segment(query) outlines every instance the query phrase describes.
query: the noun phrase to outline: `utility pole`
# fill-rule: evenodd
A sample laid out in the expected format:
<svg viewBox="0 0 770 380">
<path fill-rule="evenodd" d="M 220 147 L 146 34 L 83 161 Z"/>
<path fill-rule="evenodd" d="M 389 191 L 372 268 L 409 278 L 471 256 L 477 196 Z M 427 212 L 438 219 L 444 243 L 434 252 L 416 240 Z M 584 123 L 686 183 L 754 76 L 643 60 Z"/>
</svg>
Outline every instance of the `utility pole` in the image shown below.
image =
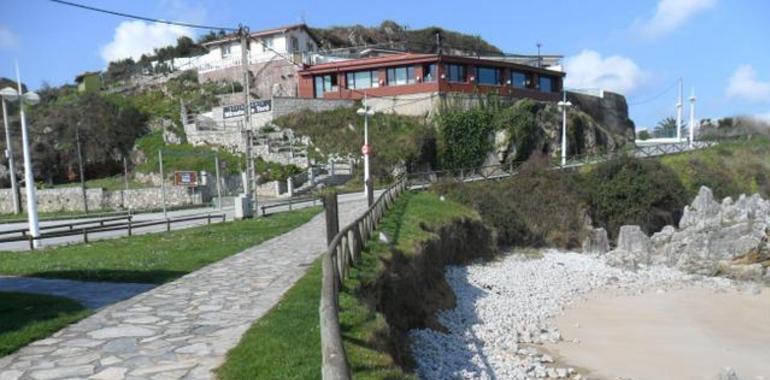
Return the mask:
<svg viewBox="0 0 770 380">
<path fill-rule="evenodd" d="M 536 44 L 537 48 L 537 67 L 540 68 L 542 67 L 541 48 L 542 44 L 541 42 L 537 42 Z"/>
<path fill-rule="evenodd" d="M 364 193 L 368 200 L 370 207 L 372 203 L 373 185 L 370 176 L 370 167 L 369 160 L 371 152 L 371 148 L 369 144 L 368 131 L 368 117 L 374 115 L 374 112 L 368 107 L 367 100 L 367 95 L 365 91 L 363 102 L 363 108 L 356 110 L 357 114 L 364 116 L 364 144 L 362 148 L 362 153 L 364 157 Z"/>
<path fill-rule="evenodd" d="M 216 183 L 217 195 L 218 203 L 217 201 L 218 207 L 218 209 L 222 210 L 222 195 L 221 190 L 220 169 L 220 165 L 218 155 L 217 153 L 215 156 L 215 165 Z"/>
<path fill-rule="evenodd" d="M 84 210 L 87 215 L 89 213 L 88 204 L 87 193 L 84 176 L 84 168 L 82 160 L 82 154 L 80 141 L 79 136 L 79 125 L 80 121 L 78 121 L 76 125 L 76 143 L 78 159 L 80 180 L 81 184 L 82 194 L 84 205 Z"/>
<path fill-rule="evenodd" d="M 128 173 L 127 160 L 125 154 L 123 155 L 123 159 L 124 183 L 124 189 L 122 199 L 122 205 L 125 210 L 126 206 L 127 200 L 126 195 L 128 191 L 129 187 L 128 178 Z"/>
<path fill-rule="evenodd" d="M 689 145 L 692 149 L 694 142 L 694 130 L 696 126 L 695 111 L 695 106 L 696 100 L 694 88 L 691 91 L 691 97 L 689 98 L 690 102 L 690 116 L 689 139 Z"/>
<path fill-rule="evenodd" d="M 6 154 L 9 166 L 9 171 L 12 193 L 12 199 L 14 211 L 14 214 L 19 214 L 21 211 L 20 206 L 18 186 L 15 171 L 15 162 L 11 139 L 5 97 L 2 97 L 2 108 L 6 140 Z M 22 94 L 18 94 L 20 100 Z"/>
<path fill-rule="evenodd" d="M 249 42 L 249 32 L 247 27 L 241 25 L 238 32 L 240 36 L 241 48 L 241 64 L 243 80 L 245 111 L 244 115 L 246 131 L 246 141 L 247 177 L 246 194 L 253 200 L 252 205 L 252 210 L 257 210 L 256 188 L 252 147 L 251 115 L 250 102 L 250 77 L 248 68 L 249 58 L 248 52 Z"/>
<path fill-rule="evenodd" d="M 683 82 L 681 76 L 679 79 L 679 92 L 677 106 L 676 132 L 676 136 L 677 142 L 681 142 L 681 129 L 682 123 L 683 101 Z"/>
</svg>

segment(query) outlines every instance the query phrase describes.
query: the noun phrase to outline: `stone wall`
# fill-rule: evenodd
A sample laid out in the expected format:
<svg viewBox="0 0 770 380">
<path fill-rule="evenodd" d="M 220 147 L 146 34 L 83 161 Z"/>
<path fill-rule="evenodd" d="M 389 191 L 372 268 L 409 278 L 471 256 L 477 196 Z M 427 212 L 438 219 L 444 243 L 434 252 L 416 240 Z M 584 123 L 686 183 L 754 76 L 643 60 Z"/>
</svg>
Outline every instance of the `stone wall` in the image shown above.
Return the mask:
<svg viewBox="0 0 770 380">
<path fill-rule="evenodd" d="M 97 188 L 93 189 L 87 189 L 88 206 L 90 211 L 105 209 L 119 209 L 127 207 L 134 209 L 153 209 L 162 207 L 162 197 L 161 188 L 152 188 L 109 191 Z M 78 187 L 70 188 L 42 189 L 36 190 L 38 212 L 85 212 L 83 201 L 82 190 Z M 202 203 L 202 198 L 199 194 L 195 196 L 185 187 L 168 186 L 166 190 L 166 207 L 175 207 Z M 11 189 L 0 189 L 0 214 L 8 214 L 13 212 Z M 22 208 L 26 203 L 26 193 L 23 187 L 21 193 Z"/>
</svg>

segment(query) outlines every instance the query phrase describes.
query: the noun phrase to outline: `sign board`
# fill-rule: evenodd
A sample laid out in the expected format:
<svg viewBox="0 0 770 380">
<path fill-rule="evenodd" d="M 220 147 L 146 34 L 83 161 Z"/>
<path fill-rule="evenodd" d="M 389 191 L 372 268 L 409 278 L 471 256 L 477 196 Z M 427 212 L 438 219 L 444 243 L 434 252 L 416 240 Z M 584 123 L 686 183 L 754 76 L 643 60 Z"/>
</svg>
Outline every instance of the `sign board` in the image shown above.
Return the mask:
<svg viewBox="0 0 770 380">
<path fill-rule="evenodd" d="M 224 119 L 236 117 L 241 117 L 245 116 L 245 108 L 243 104 L 234 105 L 228 106 L 223 107 L 223 117 Z M 251 114 L 253 114 L 272 111 L 271 100 L 257 100 L 251 102 Z"/>
<path fill-rule="evenodd" d="M 175 181 L 175 185 L 180 186 L 194 187 L 197 186 L 199 181 L 198 174 L 196 171 L 177 171 L 174 173 Z"/>
<path fill-rule="evenodd" d="M 363 145 L 361 150 L 363 155 L 367 155 L 371 153 L 371 146 L 369 145 Z"/>
</svg>

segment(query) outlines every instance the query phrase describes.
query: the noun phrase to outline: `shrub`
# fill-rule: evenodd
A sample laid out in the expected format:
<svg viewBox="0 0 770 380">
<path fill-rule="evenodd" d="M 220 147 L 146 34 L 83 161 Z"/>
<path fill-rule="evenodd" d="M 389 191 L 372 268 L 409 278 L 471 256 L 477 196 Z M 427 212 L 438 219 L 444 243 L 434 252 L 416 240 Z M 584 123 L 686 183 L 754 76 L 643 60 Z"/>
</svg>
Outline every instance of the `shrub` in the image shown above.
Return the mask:
<svg viewBox="0 0 770 380">
<path fill-rule="evenodd" d="M 476 108 L 469 110 L 447 110 L 439 114 L 436 119 L 440 134 L 441 147 L 440 152 L 440 159 L 443 169 L 457 169 L 469 167 L 476 167 L 482 165 L 487 155 L 493 149 L 493 141 L 490 137 L 494 129 L 493 120 L 494 114 L 482 108 Z"/>
<path fill-rule="evenodd" d="M 648 234 L 658 231 L 664 226 L 677 224 L 681 216 L 682 208 L 689 202 L 685 188 L 675 173 L 655 160 L 643 160 L 632 158 L 621 158 L 623 159 L 609 161 L 599 164 L 586 174 L 581 187 L 589 204 L 589 211 L 594 225 L 604 227 L 612 237 L 616 236 L 620 226 L 630 224 L 639 225 Z"/>
</svg>

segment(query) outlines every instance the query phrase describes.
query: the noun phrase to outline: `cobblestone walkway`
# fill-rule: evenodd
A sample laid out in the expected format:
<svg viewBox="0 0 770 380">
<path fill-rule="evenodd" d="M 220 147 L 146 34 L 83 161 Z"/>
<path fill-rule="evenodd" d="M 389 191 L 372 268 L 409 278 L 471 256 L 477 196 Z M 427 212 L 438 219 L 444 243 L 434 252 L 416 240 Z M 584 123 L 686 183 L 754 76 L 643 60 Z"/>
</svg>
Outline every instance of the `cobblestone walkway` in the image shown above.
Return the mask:
<svg viewBox="0 0 770 380">
<path fill-rule="evenodd" d="M 0 276 L 0 291 L 7 292 L 19 292 L 59 296 L 72 299 L 91 309 L 98 309 L 132 297 L 155 287 L 157 285 L 151 284 L 127 283 L 93 282 L 55 279 Z"/>
<path fill-rule="evenodd" d="M 54 379 L 209 379 L 214 377 L 212 371 L 223 363 L 227 351 L 234 347 L 251 324 L 271 308 L 325 248 L 325 227 L 323 215 L 318 215 L 308 223 L 290 232 L 130 299 L 107 307 L 87 318 L 60 331 L 49 338 L 35 342 L 15 353 L 0 359 L 0 380 L 33 379 L 39 380 Z M 340 225 L 346 225 L 366 209 L 365 200 L 340 203 Z"/>
</svg>

